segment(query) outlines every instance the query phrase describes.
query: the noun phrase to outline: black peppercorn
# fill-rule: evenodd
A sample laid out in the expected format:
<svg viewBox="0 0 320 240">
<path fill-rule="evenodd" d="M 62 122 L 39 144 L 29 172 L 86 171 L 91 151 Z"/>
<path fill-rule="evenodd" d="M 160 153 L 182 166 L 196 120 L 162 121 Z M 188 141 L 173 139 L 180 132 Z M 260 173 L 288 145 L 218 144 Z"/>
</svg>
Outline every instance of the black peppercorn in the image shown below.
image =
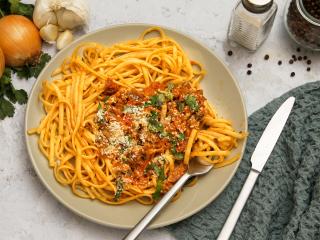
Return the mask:
<svg viewBox="0 0 320 240">
<path fill-rule="evenodd" d="M 291 58 L 289 61 L 289 64 L 293 64 L 294 62 Z"/>
<path fill-rule="evenodd" d="M 229 55 L 227 56 L 232 56 L 233 54 L 233 53 L 230 49 L 227 54 Z"/>
<path fill-rule="evenodd" d="M 251 68 L 252 66 L 251 62 L 250 64 L 249 62 L 247 65 L 248 68 Z"/>
<path fill-rule="evenodd" d="M 320 0 L 301 0 L 299 1 L 291 0 L 289 5 L 286 19 L 288 28 L 294 39 L 296 40 L 305 47 L 316 48 L 318 49 L 320 46 L 319 31 L 319 27 L 315 26 L 303 16 L 299 8 L 302 6 L 308 14 L 319 20 L 320 20 Z M 301 51 L 300 46 L 295 49 L 299 52 Z"/>
<path fill-rule="evenodd" d="M 291 72 L 290 76 L 293 77 L 295 76 L 295 72 Z"/>
<path fill-rule="evenodd" d="M 298 59 L 300 62 L 302 60 L 302 56 L 299 56 Z"/>
<path fill-rule="evenodd" d="M 282 61 L 280 59 L 278 62 L 278 65 L 282 65 Z"/>
<path fill-rule="evenodd" d="M 304 60 L 308 60 L 306 59 L 309 57 L 305 56 L 303 58 Z"/>
<path fill-rule="evenodd" d="M 251 75 L 252 71 L 250 70 L 248 70 L 247 73 L 247 75 Z"/>
<path fill-rule="evenodd" d="M 315 18 L 320 20 L 320 2 L 316 0 L 303 0 L 303 4 L 307 12 L 313 16 Z"/>
<path fill-rule="evenodd" d="M 268 60 L 269 59 L 269 55 L 267 54 L 264 56 L 264 60 Z"/>
<path fill-rule="evenodd" d="M 309 65 L 313 62 L 310 60 L 308 60 L 307 63 Z"/>
<path fill-rule="evenodd" d="M 309 66 L 307 69 L 308 73 L 311 69 Z"/>
</svg>

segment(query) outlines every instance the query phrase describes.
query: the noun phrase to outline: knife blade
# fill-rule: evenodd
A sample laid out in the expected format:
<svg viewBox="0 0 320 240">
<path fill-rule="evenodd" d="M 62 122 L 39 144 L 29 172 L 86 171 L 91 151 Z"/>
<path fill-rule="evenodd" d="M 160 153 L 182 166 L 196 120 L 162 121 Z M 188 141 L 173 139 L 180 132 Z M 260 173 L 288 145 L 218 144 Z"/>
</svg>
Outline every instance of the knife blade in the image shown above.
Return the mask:
<svg viewBox="0 0 320 240">
<path fill-rule="evenodd" d="M 280 136 L 292 109 L 295 101 L 295 97 L 289 97 L 279 108 L 273 116 L 261 136 L 251 157 L 252 166 L 249 174 L 237 199 L 222 229 L 217 239 L 218 240 L 228 240 L 235 226 L 243 208 L 250 194 L 259 175 L 260 174 Z"/>
</svg>

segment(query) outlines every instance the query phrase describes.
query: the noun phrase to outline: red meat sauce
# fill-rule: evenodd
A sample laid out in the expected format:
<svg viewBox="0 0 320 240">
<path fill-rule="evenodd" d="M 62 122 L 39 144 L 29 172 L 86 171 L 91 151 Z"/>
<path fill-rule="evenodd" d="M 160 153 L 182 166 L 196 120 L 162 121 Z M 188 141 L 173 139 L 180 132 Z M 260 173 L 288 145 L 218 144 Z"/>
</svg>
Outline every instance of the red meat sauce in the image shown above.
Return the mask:
<svg viewBox="0 0 320 240">
<path fill-rule="evenodd" d="M 121 88 L 110 80 L 106 85 L 104 96 L 105 101 L 100 103 L 100 107 L 97 116 L 97 120 L 98 132 L 96 136 L 96 145 L 100 151 L 100 158 L 109 159 L 113 167 L 114 174 L 123 181 L 125 190 L 127 185 L 131 184 L 143 189 L 153 186 L 151 179 L 153 177 L 158 177 L 155 169 L 151 168 L 152 164 L 162 168 L 167 165 L 167 161 L 163 155 L 168 151 L 176 158 L 173 172 L 166 171 L 161 192 L 165 192 L 187 171 L 187 166 L 183 164 L 183 158 L 188 139 L 192 129 L 198 129 L 201 121 L 205 113 L 204 98 L 202 90 L 193 89 L 189 83 L 177 85 L 161 83 L 153 83 L 142 91 L 131 89 Z M 167 111 L 166 116 L 161 122 L 161 109 L 163 104 L 167 104 Z"/>
</svg>

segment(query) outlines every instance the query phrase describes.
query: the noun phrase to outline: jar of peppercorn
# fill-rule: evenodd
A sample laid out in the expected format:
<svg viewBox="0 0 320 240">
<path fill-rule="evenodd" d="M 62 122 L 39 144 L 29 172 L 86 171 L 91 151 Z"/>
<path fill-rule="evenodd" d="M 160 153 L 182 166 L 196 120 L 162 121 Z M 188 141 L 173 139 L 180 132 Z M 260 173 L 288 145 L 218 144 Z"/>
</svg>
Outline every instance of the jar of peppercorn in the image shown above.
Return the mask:
<svg viewBox="0 0 320 240">
<path fill-rule="evenodd" d="M 296 42 L 303 47 L 313 50 L 320 51 L 320 0 L 289 0 L 287 4 L 284 16 L 285 18 L 285 25 L 288 32 L 292 39 Z"/>
</svg>

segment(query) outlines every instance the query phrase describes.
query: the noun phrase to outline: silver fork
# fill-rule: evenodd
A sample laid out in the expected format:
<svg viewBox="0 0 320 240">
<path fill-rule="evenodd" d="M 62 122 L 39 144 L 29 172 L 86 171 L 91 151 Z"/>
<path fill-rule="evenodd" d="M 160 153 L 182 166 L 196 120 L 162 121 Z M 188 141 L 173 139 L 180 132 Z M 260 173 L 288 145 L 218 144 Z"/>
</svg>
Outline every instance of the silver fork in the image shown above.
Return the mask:
<svg viewBox="0 0 320 240">
<path fill-rule="evenodd" d="M 185 183 L 188 179 L 194 176 L 202 175 L 209 172 L 212 168 L 212 165 L 208 165 L 204 163 L 197 158 L 195 158 L 190 161 L 188 168 L 188 171 L 181 177 L 163 197 L 135 226 L 123 239 L 124 240 L 132 240 L 136 239 L 149 224 L 160 211 L 172 198 L 175 194 Z"/>
</svg>

